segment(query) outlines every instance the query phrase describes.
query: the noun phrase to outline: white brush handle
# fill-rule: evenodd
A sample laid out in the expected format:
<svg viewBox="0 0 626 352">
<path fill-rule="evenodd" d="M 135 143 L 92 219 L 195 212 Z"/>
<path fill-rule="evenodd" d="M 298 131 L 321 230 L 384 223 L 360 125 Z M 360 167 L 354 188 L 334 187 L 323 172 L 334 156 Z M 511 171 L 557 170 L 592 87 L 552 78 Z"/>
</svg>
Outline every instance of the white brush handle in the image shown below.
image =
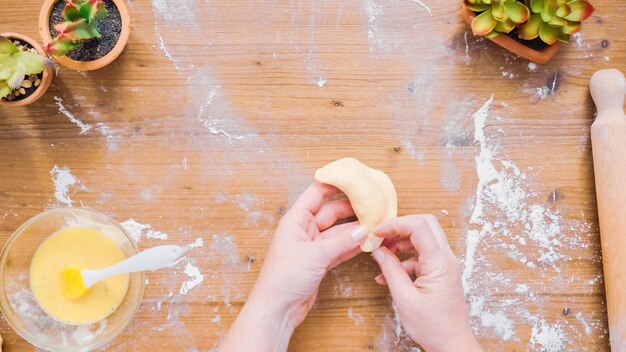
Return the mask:
<svg viewBox="0 0 626 352">
<path fill-rule="evenodd" d="M 143 251 L 133 256 L 111 266 L 102 269 L 92 270 L 81 270 L 81 274 L 86 288 L 90 288 L 96 283 L 111 276 L 122 274 L 146 271 L 156 270 L 167 266 L 173 262 L 186 252 L 186 249 L 175 245 L 161 245 Z"/>
</svg>

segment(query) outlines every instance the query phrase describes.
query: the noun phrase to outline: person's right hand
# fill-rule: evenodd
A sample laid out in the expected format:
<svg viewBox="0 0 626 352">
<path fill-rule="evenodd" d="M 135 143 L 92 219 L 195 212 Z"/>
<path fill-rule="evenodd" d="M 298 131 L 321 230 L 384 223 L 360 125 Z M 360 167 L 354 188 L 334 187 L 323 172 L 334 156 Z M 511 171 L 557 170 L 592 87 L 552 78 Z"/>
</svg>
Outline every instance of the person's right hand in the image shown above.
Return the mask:
<svg viewBox="0 0 626 352">
<path fill-rule="evenodd" d="M 375 278 L 377 283 L 388 285 L 401 322 L 407 334 L 427 351 L 483 351 L 473 335 L 469 322 L 467 307 L 463 291 L 459 266 L 441 226 L 433 215 L 412 215 L 391 219 L 376 229 L 374 234 L 385 239 L 383 246 L 373 251 L 372 255 L 381 268 L 382 274 Z M 414 248 L 419 255 L 401 262 L 394 253 L 408 251 Z"/>
</svg>

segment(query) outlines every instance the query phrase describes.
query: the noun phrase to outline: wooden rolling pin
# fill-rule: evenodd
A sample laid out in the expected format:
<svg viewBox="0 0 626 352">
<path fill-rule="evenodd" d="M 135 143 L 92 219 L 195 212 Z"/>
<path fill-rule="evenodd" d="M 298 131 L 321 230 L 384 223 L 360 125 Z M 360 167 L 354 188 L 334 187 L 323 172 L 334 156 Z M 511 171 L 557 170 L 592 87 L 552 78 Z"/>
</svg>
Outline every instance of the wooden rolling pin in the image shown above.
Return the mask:
<svg viewBox="0 0 626 352">
<path fill-rule="evenodd" d="M 611 348 L 613 352 L 626 352 L 626 118 L 623 107 L 626 90 L 626 82 L 622 73 L 614 69 L 597 71 L 590 80 L 590 90 L 597 109 L 597 117 L 591 128 L 594 169 L 599 217 L 606 294 Z"/>
</svg>

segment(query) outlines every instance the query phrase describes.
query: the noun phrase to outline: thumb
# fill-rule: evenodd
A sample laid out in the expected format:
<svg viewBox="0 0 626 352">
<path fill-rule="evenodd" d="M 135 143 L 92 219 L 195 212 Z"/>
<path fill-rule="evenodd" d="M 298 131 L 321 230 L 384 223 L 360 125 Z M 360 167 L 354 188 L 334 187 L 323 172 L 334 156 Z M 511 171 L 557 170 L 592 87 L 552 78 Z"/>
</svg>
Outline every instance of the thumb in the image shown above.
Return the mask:
<svg viewBox="0 0 626 352">
<path fill-rule="evenodd" d="M 390 250 L 385 247 L 379 247 L 372 252 L 372 256 L 379 265 L 393 297 L 396 300 L 405 295 L 407 291 L 410 292 L 415 288 L 411 279 L 402 266 L 400 261 Z"/>
</svg>

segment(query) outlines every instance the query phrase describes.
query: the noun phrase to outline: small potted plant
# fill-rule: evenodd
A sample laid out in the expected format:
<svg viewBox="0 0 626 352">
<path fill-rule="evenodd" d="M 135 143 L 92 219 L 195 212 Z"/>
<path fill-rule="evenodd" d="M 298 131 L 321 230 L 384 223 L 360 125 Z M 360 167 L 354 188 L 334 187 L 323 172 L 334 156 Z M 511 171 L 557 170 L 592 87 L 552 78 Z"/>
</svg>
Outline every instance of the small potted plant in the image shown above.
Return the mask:
<svg viewBox="0 0 626 352">
<path fill-rule="evenodd" d="M 49 60 L 45 55 L 44 49 L 35 41 L 28 37 L 15 33 L 4 33 L 0 35 L 0 105 L 15 106 L 23 106 L 32 103 L 40 98 L 47 90 L 52 82 L 54 73 Z"/>
<path fill-rule="evenodd" d="M 580 30 L 580 22 L 590 17 L 594 10 L 593 6 L 586 0 L 463 0 L 461 14 L 465 21 L 471 25 L 472 30 L 475 35 L 484 36 L 513 53 L 534 62 L 542 64 L 548 62 L 556 53 L 560 49 L 561 43 L 567 43 L 571 35 Z"/>
<path fill-rule="evenodd" d="M 95 70 L 106 66 L 119 56 L 128 42 L 130 31 L 130 15 L 124 0 L 44 0 L 39 19 L 40 33 L 45 44 L 45 49 L 55 60 L 65 67 L 81 71 Z"/>
</svg>

